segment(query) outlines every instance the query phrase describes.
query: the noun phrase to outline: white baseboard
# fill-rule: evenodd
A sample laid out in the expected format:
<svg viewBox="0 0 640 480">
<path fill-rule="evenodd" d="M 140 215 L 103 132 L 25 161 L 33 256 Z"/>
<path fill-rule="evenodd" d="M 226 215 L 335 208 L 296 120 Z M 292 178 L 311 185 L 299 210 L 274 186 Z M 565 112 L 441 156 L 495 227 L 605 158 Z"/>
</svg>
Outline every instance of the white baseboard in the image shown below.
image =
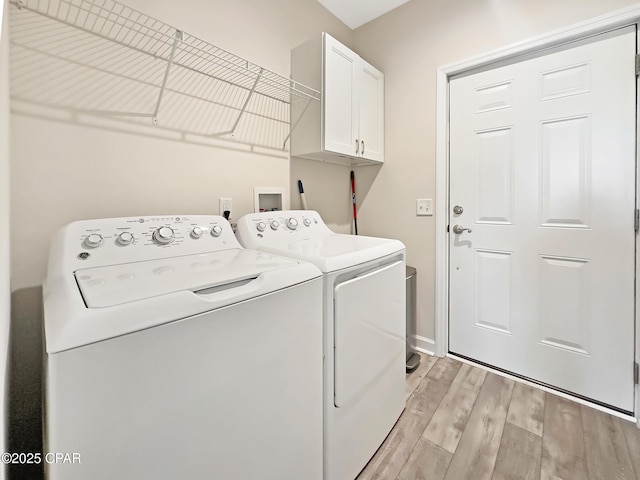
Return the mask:
<svg viewBox="0 0 640 480">
<path fill-rule="evenodd" d="M 410 343 L 413 348 L 419 352 L 431 355 L 435 355 L 435 341 L 432 339 L 413 334 L 415 335 L 411 335 L 411 341 Z"/>
</svg>

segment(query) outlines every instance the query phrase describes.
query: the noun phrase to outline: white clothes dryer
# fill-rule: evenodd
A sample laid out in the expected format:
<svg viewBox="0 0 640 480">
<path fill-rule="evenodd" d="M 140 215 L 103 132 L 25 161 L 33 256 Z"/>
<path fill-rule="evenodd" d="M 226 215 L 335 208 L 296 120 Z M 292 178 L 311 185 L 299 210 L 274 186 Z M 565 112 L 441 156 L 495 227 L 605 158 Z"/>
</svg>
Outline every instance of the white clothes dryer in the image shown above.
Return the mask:
<svg viewBox="0 0 640 480">
<path fill-rule="evenodd" d="M 249 214 L 238 220 L 237 236 L 245 247 L 286 256 L 313 263 L 323 272 L 324 306 L 324 480 L 353 480 L 367 463 L 389 433 L 405 407 L 405 339 L 406 317 L 405 246 L 397 240 L 334 233 L 325 224 L 316 211 L 284 211 Z"/>
<path fill-rule="evenodd" d="M 242 248 L 225 218 L 214 216 L 166 216 L 77 221 L 59 230 L 52 242 L 44 295 L 46 355 L 45 452 L 68 453 L 72 462 L 47 463 L 48 480 L 178 479 L 245 480 L 322 479 L 322 361 L 321 272 L 311 264 Z"/>
</svg>

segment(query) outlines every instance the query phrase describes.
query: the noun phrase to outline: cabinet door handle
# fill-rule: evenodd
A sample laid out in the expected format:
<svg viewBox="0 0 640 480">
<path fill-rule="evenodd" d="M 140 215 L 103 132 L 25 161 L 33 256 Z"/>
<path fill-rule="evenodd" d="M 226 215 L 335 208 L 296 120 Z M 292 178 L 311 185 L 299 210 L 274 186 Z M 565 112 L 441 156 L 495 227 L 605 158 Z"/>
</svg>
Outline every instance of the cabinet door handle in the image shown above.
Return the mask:
<svg viewBox="0 0 640 480">
<path fill-rule="evenodd" d="M 359 140 L 357 139 L 355 140 L 356 148 L 356 155 L 358 155 L 359 151 Z"/>
<path fill-rule="evenodd" d="M 365 154 L 365 143 L 363 139 L 361 142 L 362 146 L 361 151 L 362 156 L 363 155 Z"/>
</svg>

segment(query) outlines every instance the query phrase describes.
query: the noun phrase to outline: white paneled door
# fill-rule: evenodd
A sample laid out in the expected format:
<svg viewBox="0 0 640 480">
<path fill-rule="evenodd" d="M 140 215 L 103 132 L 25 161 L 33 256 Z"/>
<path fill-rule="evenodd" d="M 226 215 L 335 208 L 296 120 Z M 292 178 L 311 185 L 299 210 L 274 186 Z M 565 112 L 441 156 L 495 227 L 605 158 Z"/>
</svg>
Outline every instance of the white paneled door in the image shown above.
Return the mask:
<svg viewBox="0 0 640 480">
<path fill-rule="evenodd" d="M 635 208 L 635 129 L 636 81 L 635 72 L 636 30 L 634 25 L 493 69 L 454 78 L 450 81 L 450 296 L 449 351 L 627 411 L 633 411 Z"/>
</svg>

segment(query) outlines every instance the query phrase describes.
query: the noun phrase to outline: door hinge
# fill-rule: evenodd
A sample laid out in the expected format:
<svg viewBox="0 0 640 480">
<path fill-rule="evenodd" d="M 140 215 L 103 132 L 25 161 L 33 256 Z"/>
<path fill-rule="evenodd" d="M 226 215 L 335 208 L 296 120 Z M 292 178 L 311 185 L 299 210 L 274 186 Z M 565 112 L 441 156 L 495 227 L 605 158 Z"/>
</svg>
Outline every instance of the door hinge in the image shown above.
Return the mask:
<svg viewBox="0 0 640 480">
<path fill-rule="evenodd" d="M 634 385 L 637 385 L 639 382 L 639 366 L 637 362 L 634 362 Z"/>
<path fill-rule="evenodd" d="M 640 229 L 640 211 L 639 209 L 635 209 L 635 232 L 638 233 Z"/>
<path fill-rule="evenodd" d="M 635 57 L 635 72 L 636 76 L 640 75 L 640 54 L 637 54 Z"/>
</svg>

